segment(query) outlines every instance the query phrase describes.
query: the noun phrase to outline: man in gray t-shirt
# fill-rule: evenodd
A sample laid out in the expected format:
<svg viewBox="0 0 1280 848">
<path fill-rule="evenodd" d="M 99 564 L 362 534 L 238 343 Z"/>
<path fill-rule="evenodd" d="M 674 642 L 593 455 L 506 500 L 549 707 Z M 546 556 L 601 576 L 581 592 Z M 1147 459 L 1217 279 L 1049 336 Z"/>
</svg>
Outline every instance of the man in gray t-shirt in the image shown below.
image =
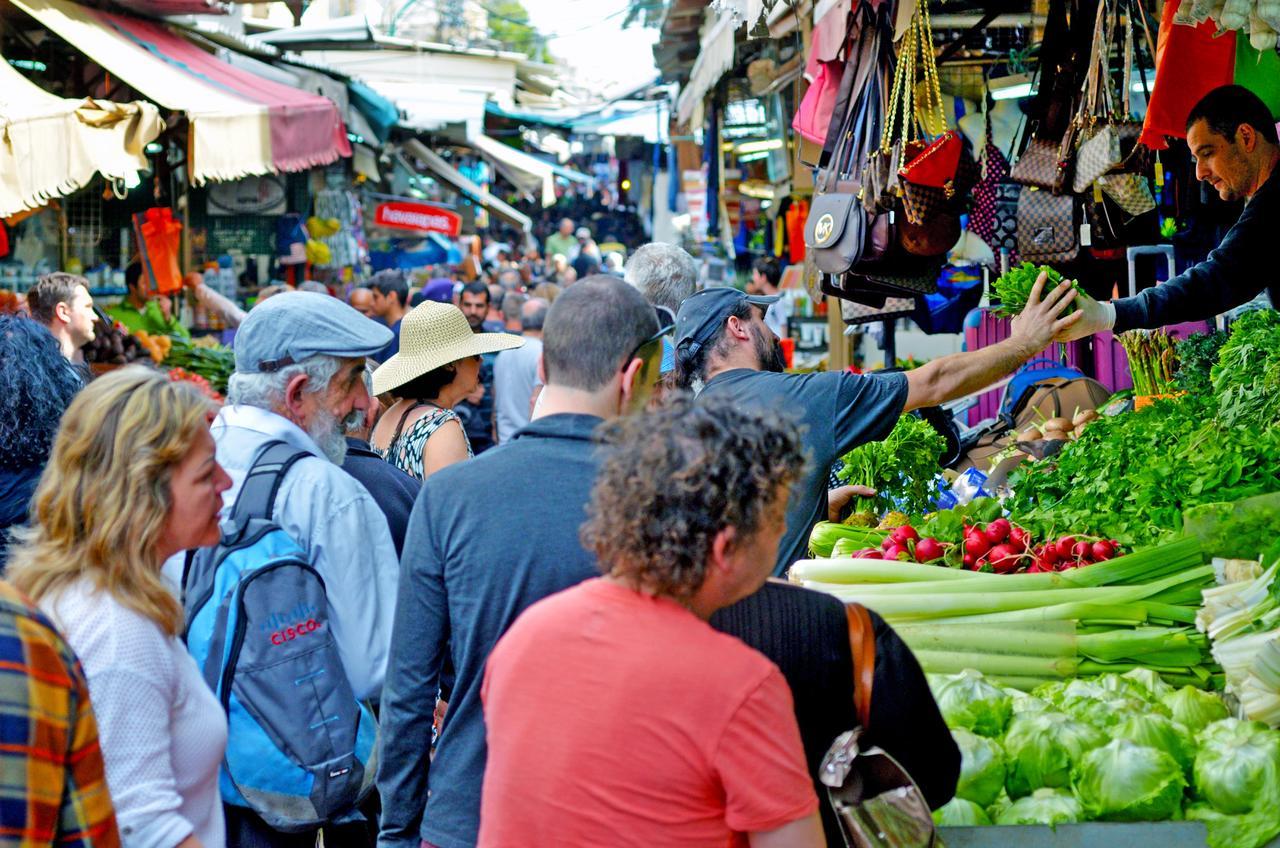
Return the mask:
<svg viewBox="0 0 1280 848">
<path fill-rule="evenodd" d="M 531 298 L 522 306 L 521 317 L 522 335 L 527 340 L 523 347 L 501 352 L 495 360 L 493 383 L 495 419 L 498 445 L 509 441 L 517 431 L 529 423 L 533 393 L 541 384 L 537 370 L 543 351 L 542 330 L 549 305 L 543 298 Z"/>
<path fill-rule="evenodd" d="M 1069 283 L 1060 285 L 1041 299 L 1047 278 L 1042 273 L 1022 314 L 1014 319 L 1010 338 L 984 349 L 941 357 L 906 373 L 860 375 L 844 372 L 785 374 L 779 340 L 765 322 L 766 309 L 778 301 L 778 296 L 749 295 L 729 287 L 706 288 L 684 300 L 676 316 L 676 364 L 679 383 L 709 396 L 727 396 L 744 405 L 765 407 L 790 415 L 800 427 L 809 463 L 803 479 L 794 487 L 787 511 L 787 524 L 774 574 L 780 575 L 805 554 L 811 527 L 828 517 L 828 472 L 833 461 L 859 445 L 885 438 L 903 413 L 970 394 L 1009 374 L 1052 342 L 1054 336 L 1079 320 L 1079 311 L 1065 318 L 1058 317 L 1075 296 Z"/>
</svg>

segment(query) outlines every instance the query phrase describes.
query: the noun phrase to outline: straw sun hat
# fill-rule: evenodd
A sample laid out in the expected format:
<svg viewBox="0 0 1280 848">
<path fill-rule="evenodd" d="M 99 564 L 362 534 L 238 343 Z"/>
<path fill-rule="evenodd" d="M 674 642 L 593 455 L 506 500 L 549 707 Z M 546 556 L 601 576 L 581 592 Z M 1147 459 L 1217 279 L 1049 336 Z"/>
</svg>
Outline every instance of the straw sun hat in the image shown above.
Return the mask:
<svg viewBox="0 0 1280 848">
<path fill-rule="evenodd" d="M 474 333 L 462 312 L 451 304 L 424 302 L 409 312 L 401 322 L 399 351 L 374 371 L 372 382 L 374 394 L 380 395 L 393 390 L 433 370 L 468 357 L 521 347 L 525 341 L 521 337 L 504 333 Z"/>
</svg>

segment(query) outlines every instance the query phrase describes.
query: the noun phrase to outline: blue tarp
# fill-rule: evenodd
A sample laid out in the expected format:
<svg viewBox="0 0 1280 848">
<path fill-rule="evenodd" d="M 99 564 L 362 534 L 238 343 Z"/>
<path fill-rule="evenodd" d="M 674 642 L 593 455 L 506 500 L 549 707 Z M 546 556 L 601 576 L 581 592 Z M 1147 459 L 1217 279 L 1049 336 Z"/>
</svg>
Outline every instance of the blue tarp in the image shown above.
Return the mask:
<svg viewBox="0 0 1280 848">
<path fill-rule="evenodd" d="M 400 120 L 399 109 L 394 103 L 365 84 L 353 79 L 348 81 L 348 89 L 351 102 L 365 118 L 379 137 L 379 143 L 385 142 L 389 136 L 390 129 Z"/>
</svg>

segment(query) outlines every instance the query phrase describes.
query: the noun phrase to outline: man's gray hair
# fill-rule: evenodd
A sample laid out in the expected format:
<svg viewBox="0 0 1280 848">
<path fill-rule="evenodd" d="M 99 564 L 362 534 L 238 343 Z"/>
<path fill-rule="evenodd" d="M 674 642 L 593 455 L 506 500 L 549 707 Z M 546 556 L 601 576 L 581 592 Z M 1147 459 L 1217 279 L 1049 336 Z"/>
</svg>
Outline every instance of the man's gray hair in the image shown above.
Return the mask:
<svg viewBox="0 0 1280 848">
<path fill-rule="evenodd" d="M 550 306 L 548 301 L 540 297 L 532 297 L 524 304 L 521 314 L 521 323 L 523 331 L 542 331 Z"/>
<path fill-rule="evenodd" d="M 326 391 L 341 368 L 342 360 L 331 355 L 317 354 L 274 372 L 250 373 L 233 373 L 228 382 L 227 403 L 234 405 L 247 405 L 270 411 L 277 411 L 283 407 L 287 385 L 296 376 L 304 374 L 309 378 L 303 392 L 314 394 Z"/>
<path fill-rule="evenodd" d="M 502 304 L 502 312 L 504 321 L 511 322 L 520 320 L 524 305 L 528 299 L 527 295 L 517 292 L 508 292 L 504 298 Z"/>
<path fill-rule="evenodd" d="M 655 242 L 640 247 L 628 260 L 625 267 L 624 279 L 639 290 L 649 303 L 677 312 L 682 301 L 692 295 L 696 289 L 698 270 L 695 260 L 686 251 L 675 245 Z"/>
</svg>

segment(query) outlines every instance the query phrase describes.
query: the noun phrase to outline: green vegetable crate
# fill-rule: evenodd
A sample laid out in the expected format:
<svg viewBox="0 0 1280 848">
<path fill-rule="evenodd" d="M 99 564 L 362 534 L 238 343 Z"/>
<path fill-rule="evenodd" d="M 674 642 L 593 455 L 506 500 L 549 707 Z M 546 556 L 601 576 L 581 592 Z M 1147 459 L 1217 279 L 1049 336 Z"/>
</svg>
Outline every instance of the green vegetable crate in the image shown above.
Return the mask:
<svg viewBox="0 0 1280 848">
<path fill-rule="evenodd" d="M 1018 825 L 938 828 L 946 848 L 1099 848 L 1103 846 L 1122 846 L 1126 848 L 1204 848 L 1207 838 L 1206 829 L 1201 822 L 1176 822 L 1107 823 L 1093 822 L 1059 825 L 1055 827 Z M 1280 837 L 1266 844 L 1263 848 L 1280 848 Z"/>
</svg>

